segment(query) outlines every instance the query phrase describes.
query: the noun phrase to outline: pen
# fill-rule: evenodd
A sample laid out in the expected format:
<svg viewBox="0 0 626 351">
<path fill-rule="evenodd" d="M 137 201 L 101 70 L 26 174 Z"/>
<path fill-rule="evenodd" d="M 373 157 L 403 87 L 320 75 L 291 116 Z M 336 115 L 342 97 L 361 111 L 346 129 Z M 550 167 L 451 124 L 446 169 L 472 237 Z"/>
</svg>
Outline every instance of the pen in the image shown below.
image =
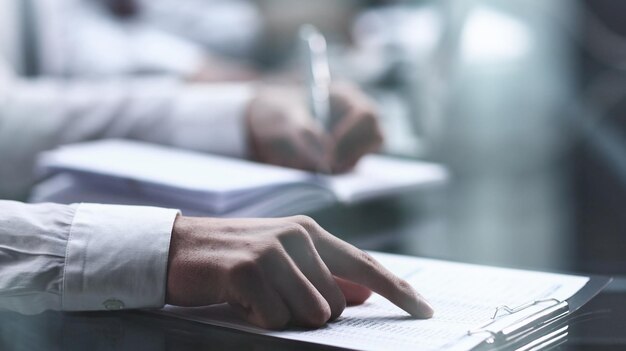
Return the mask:
<svg viewBox="0 0 626 351">
<path fill-rule="evenodd" d="M 330 91 L 331 77 L 328 59 L 326 39 L 314 25 L 306 24 L 300 27 L 300 38 L 302 42 L 303 54 L 306 66 L 306 84 L 311 113 L 323 130 L 327 131 L 329 127 L 330 111 Z"/>
</svg>

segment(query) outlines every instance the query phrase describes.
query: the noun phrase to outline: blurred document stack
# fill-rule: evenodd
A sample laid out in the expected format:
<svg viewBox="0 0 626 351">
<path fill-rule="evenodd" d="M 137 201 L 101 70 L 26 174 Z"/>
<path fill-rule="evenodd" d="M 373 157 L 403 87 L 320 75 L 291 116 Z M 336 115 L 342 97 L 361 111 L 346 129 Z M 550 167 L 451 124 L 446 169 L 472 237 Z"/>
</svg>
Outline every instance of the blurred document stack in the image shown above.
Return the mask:
<svg viewBox="0 0 626 351">
<path fill-rule="evenodd" d="M 326 176 L 303 171 L 255 163 L 250 161 L 198 153 L 149 144 L 118 140 L 111 140 L 71 145 L 45 153 L 39 159 L 37 169 L 43 180 L 35 189 L 30 202 L 48 202 L 67 203 L 88 202 L 143 205 L 178 208 L 187 215 L 195 215 L 229 217 L 252 216 L 256 217 L 283 216 L 306 213 L 337 203 L 350 204 L 401 193 L 410 190 L 444 184 L 447 179 L 446 169 L 434 164 L 374 155 L 366 156 L 352 173 L 341 175 Z"/>
</svg>

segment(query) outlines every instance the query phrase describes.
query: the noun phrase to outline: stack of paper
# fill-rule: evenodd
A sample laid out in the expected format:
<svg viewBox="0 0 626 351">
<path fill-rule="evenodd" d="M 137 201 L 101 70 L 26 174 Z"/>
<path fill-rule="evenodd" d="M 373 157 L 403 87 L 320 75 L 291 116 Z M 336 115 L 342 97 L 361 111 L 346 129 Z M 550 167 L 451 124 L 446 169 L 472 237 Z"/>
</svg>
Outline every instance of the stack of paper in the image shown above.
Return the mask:
<svg viewBox="0 0 626 351">
<path fill-rule="evenodd" d="M 36 188 L 31 201 L 36 202 L 50 201 L 63 203 L 86 202 L 117 203 L 176 207 L 189 214 L 229 216 L 273 216 L 303 213 L 337 202 L 352 203 L 416 188 L 444 183 L 447 177 L 446 170 L 439 165 L 372 155 L 364 158 L 353 172 L 336 176 L 323 176 L 303 171 L 261 164 L 248 161 L 198 153 L 137 142 L 110 140 L 68 146 L 43 154 L 38 161 L 38 171 L 48 179 Z"/>
</svg>

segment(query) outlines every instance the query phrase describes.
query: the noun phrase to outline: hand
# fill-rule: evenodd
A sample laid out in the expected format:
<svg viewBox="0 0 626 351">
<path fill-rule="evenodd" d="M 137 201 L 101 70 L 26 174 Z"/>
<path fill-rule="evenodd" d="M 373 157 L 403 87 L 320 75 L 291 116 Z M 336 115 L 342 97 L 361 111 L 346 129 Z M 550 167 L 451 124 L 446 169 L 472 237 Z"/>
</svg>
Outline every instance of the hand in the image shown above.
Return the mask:
<svg viewBox="0 0 626 351">
<path fill-rule="evenodd" d="M 320 128 L 312 118 L 308 111 L 306 101 L 300 91 L 277 88 L 266 88 L 258 94 L 249 107 L 247 122 L 252 156 L 256 161 L 287 167 L 308 170 L 329 172 L 328 155 L 330 143 L 330 139 Z"/>
<path fill-rule="evenodd" d="M 328 132 L 324 131 L 311 116 L 304 94 L 299 90 L 273 89 L 264 89 L 250 105 L 247 119 L 252 155 L 257 161 L 300 169 L 330 173 L 340 173 L 352 169 L 363 155 L 379 150 L 383 140 L 375 108 L 369 99 L 357 88 L 348 84 L 335 84 L 331 89 L 331 118 Z"/>
<path fill-rule="evenodd" d="M 372 101 L 360 90 L 356 86 L 346 83 L 333 85 L 330 96 L 332 116 L 330 125 L 331 135 L 333 142 L 333 151 L 330 157 L 331 170 L 335 173 L 343 173 L 353 168 L 364 155 L 378 151 L 383 143 L 383 135 L 378 120 L 378 113 Z"/>
<path fill-rule="evenodd" d="M 179 216 L 175 222 L 169 254 L 166 303 L 180 306 L 203 306 L 227 302 L 237 310 L 251 323 L 267 329 L 281 329 L 290 324 L 306 327 L 319 327 L 339 316 L 347 304 L 363 303 L 369 296 L 370 289 L 380 294 L 415 317 L 428 319 L 433 313 L 432 307 L 406 282 L 395 276 L 367 254 L 328 233 L 313 220 L 305 216 L 271 219 L 224 219 L 192 218 Z"/>
</svg>

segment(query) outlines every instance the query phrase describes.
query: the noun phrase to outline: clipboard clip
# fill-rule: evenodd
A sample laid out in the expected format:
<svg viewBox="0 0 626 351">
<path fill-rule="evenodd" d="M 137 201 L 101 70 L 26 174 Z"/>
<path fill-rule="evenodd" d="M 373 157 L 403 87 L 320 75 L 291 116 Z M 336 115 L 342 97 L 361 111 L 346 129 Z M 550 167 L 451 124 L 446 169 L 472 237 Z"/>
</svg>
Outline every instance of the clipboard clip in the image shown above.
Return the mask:
<svg viewBox="0 0 626 351">
<path fill-rule="evenodd" d="M 467 331 L 468 336 L 482 333 L 488 333 L 492 337 L 486 342 L 493 343 L 498 339 L 506 341 L 513 338 L 529 333 L 550 323 L 568 314 L 570 309 L 567 301 L 563 301 L 553 298 L 542 299 L 529 302 L 516 307 L 511 307 L 503 305 L 496 308 L 490 322 L 477 329 Z M 545 308 L 519 319 L 498 331 L 491 330 L 489 327 L 498 321 L 498 317 L 505 313 L 508 315 L 513 315 L 533 307 L 542 304 L 548 304 Z"/>
<path fill-rule="evenodd" d="M 502 305 L 497 307 L 494 313 L 490 320 L 495 320 L 502 310 L 509 314 L 513 314 L 519 312 L 536 305 L 543 303 L 549 302 L 553 302 L 558 305 L 561 301 L 557 299 L 553 298 L 543 299 L 534 301 L 512 308 L 506 305 Z"/>
</svg>

